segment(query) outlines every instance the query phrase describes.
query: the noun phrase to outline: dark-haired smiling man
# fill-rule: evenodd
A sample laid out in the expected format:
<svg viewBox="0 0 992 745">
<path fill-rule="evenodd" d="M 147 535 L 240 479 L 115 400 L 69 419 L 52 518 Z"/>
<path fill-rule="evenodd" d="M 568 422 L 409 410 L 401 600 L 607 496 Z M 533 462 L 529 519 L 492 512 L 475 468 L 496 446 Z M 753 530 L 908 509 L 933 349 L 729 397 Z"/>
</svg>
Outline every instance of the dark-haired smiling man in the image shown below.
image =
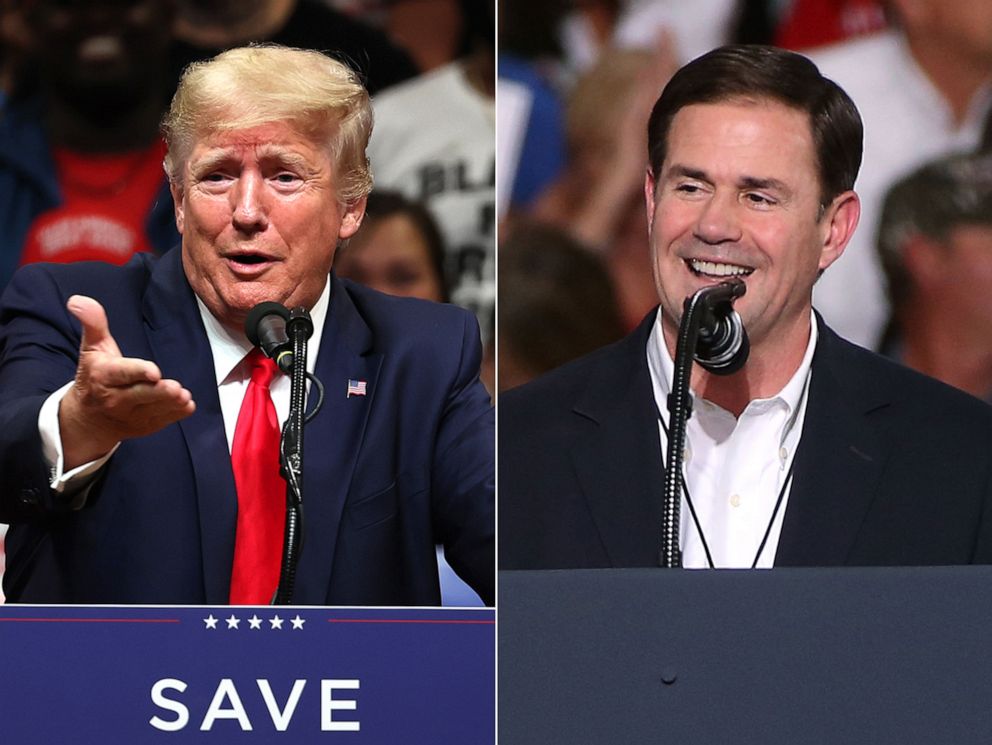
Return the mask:
<svg viewBox="0 0 992 745">
<path fill-rule="evenodd" d="M 992 560 L 992 516 L 989 447 L 992 442 L 992 409 L 930 379 L 909 372 L 837 337 L 812 310 L 812 285 L 841 255 L 859 220 L 859 200 L 853 189 L 861 159 L 862 124 L 851 99 L 801 55 L 766 47 L 720 47 L 688 64 L 667 84 L 650 117 L 645 191 L 651 260 L 660 304 L 629 337 L 500 398 L 500 565 L 505 569 L 656 566 L 661 543 L 664 460 L 673 358 L 683 302 L 698 289 L 734 276 L 746 282 L 748 292 L 735 303 L 750 337 L 751 356 L 741 371 L 718 377 L 696 368 L 691 379 L 693 406 L 685 452 L 685 481 L 690 502 L 683 498 L 680 539 L 685 567 L 764 567 L 790 565 L 909 565 L 983 563 Z"/>
</svg>

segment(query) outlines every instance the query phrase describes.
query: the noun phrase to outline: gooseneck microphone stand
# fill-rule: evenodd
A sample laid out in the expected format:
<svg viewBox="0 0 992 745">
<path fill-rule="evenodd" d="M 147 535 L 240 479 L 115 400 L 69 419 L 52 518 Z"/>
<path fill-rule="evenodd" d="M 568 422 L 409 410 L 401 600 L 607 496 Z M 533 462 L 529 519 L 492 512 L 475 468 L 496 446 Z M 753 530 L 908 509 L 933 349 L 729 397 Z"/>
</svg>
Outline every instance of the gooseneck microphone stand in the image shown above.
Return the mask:
<svg viewBox="0 0 992 745">
<path fill-rule="evenodd" d="M 709 371 L 719 374 L 730 374 L 741 368 L 746 360 L 748 352 L 747 338 L 739 317 L 732 309 L 732 301 L 746 292 L 746 284 L 738 278 L 700 289 L 685 302 L 677 340 L 672 385 L 667 401 L 669 420 L 662 520 L 662 545 L 659 556 L 659 566 L 674 568 L 683 566 L 679 541 L 681 497 L 683 489 L 683 458 L 687 423 L 692 411 L 692 401 L 689 390 L 693 358 Z"/>
<path fill-rule="evenodd" d="M 302 485 L 304 441 L 304 425 L 309 418 L 305 416 L 306 390 L 306 380 L 309 376 L 318 387 L 319 399 L 311 418 L 319 408 L 323 398 L 323 391 L 318 380 L 307 373 L 307 342 L 313 332 L 313 324 L 306 309 L 301 307 L 290 311 L 285 327 L 292 347 L 293 361 L 291 376 L 290 401 L 289 414 L 282 431 L 280 450 L 282 474 L 287 483 L 286 499 L 287 503 L 283 553 L 279 582 L 273 601 L 274 606 L 290 604 L 295 586 L 296 569 L 303 546 L 303 490 Z"/>
<path fill-rule="evenodd" d="M 295 583 L 296 569 L 303 546 L 303 428 L 319 411 L 324 401 L 324 389 L 319 379 L 307 371 L 307 342 L 313 333 L 314 326 L 306 308 L 299 307 L 289 311 L 279 302 L 267 301 L 258 304 L 248 313 L 245 324 L 245 332 L 250 342 L 276 363 L 283 373 L 291 377 L 289 414 L 283 426 L 280 441 L 280 474 L 287 483 L 285 530 L 279 582 L 271 602 L 276 605 L 291 604 Z M 305 415 L 307 394 L 306 385 L 308 379 L 318 391 L 316 403 L 309 415 Z"/>
</svg>

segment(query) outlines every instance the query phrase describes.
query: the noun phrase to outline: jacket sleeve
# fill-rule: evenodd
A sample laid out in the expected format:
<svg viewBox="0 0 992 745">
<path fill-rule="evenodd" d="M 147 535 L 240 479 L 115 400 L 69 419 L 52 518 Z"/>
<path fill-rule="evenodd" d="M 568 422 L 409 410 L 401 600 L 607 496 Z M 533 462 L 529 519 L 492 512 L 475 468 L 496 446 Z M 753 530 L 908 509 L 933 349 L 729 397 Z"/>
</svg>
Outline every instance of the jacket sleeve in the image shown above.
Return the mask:
<svg viewBox="0 0 992 745">
<path fill-rule="evenodd" d="M 481 347 L 477 322 L 471 314 L 465 313 L 460 360 L 448 394 L 437 435 L 434 453 L 432 510 L 435 534 L 444 545 L 446 558 L 454 569 L 480 596 L 487 605 L 494 605 L 495 596 L 495 419 L 488 393 L 480 381 Z"/>
<path fill-rule="evenodd" d="M 63 297 L 52 275 L 43 265 L 25 267 L 16 274 L 0 300 L 0 521 L 9 522 L 37 519 L 50 514 L 67 510 L 72 506 L 66 497 L 49 489 L 50 473 L 42 452 L 41 438 L 38 429 L 38 415 L 44 400 L 53 392 L 73 379 L 76 370 L 80 335 L 78 325 L 65 308 Z"/>
</svg>

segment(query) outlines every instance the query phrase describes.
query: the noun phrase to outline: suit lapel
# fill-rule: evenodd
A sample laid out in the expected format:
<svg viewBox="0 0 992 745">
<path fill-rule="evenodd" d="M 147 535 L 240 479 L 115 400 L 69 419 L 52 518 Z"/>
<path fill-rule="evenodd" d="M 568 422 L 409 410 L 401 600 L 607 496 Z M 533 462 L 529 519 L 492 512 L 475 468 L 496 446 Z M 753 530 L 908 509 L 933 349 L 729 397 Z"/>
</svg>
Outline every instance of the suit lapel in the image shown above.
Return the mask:
<svg viewBox="0 0 992 745">
<path fill-rule="evenodd" d="M 820 336 L 815 357 L 802 439 L 796 458 L 795 473 L 775 562 L 776 566 L 844 565 L 856 542 L 859 530 L 873 499 L 889 453 L 872 426 L 870 414 L 889 403 L 889 393 L 861 377 L 856 358 L 846 353 L 846 344 L 819 319 Z M 578 480 L 612 566 L 654 565 L 659 547 L 664 478 L 653 393 L 644 354 L 654 316 L 653 312 L 636 332 L 619 344 L 622 352 L 595 372 L 573 411 L 588 422 L 569 454 Z"/>
<path fill-rule="evenodd" d="M 812 365 L 812 376 L 802 439 L 796 455 L 795 474 L 775 561 L 775 566 L 835 566 L 844 564 L 855 543 L 859 529 L 872 502 L 888 453 L 872 426 L 867 414 L 888 404 L 887 393 L 872 388 L 870 381 L 857 380 L 857 362 L 844 356 L 843 342 L 818 317 L 820 336 Z"/>
<path fill-rule="evenodd" d="M 373 341 L 371 331 L 359 313 L 342 283 L 332 275 L 332 288 L 329 312 L 325 325 L 315 372 L 325 388 L 325 400 L 321 410 L 304 430 L 304 490 L 305 540 L 297 575 L 295 603 L 323 604 L 328 594 L 342 512 L 364 436 L 369 413 L 377 394 L 377 384 L 383 356 L 371 351 Z M 348 395 L 348 380 L 365 381 L 367 389 L 366 396 Z M 312 406 L 317 399 L 312 389 L 307 406 Z"/>
<path fill-rule="evenodd" d="M 574 415 L 586 420 L 585 432 L 577 440 L 570 453 L 573 467 L 612 566 L 656 566 L 661 538 L 663 479 L 657 418 L 646 358 L 646 343 L 656 314 L 652 311 L 636 332 L 618 344 L 621 354 L 603 358 L 611 361 L 594 374 L 574 409 Z"/>
<path fill-rule="evenodd" d="M 181 266 L 181 249 L 175 247 L 156 263 L 147 292 L 143 310 L 148 338 L 156 361 L 165 377 L 178 380 L 190 391 L 197 406 L 196 412 L 179 423 L 194 471 L 197 493 L 205 600 L 206 604 L 226 604 L 228 600 L 237 511 L 237 499 L 210 348 L 195 299 Z"/>
<path fill-rule="evenodd" d="M 372 334 L 339 281 L 332 277 L 331 300 L 315 371 L 327 391 L 322 411 L 306 426 L 304 434 L 304 548 L 298 568 L 295 597 L 297 602 L 322 603 L 327 595 L 341 514 L 377 387 L 382 354 L 370 354 Z M 178 248 L 169 252 L 156 264 L 145 300 L 144 315 L 149 343 L 164 376 L 179 380 L 190 390 L 197 405 L 197 412 L 179 423 L 193 467 L 197 491 L 206 604 L 227 604 L 237 515 L 237 498 L 214 372 L 212 356 L 193 293 L 184 275 Z M 367 382 L 367 396 L 347 396 L 347 383 L 350 378 Z M 317 396 L 310 395 L 308 405 L 314 405 Z"/>
</svg>

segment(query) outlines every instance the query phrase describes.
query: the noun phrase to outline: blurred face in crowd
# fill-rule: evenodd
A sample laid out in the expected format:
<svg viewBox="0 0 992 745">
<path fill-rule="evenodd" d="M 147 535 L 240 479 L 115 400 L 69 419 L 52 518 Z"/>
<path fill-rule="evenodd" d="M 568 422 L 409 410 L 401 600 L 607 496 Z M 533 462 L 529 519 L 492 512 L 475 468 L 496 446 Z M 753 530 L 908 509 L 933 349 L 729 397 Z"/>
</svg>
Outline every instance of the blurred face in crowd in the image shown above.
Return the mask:
<svg viewBox="0 0 992 745">
<path fill-rule="evenodd" d="M 917 34 L 926 35 L 961 54 L 980 59 L 992 60 L 992 0 L 895 0 L 898 16 L 910 31 Z"/>
<path fill-rule="evenodd" d="M 988 291 L 992 284 L 992 224 L 962 223 L 952 228 L 938 246 L 936 241 L 926 241 L 926 258 L 918 257 L 911 265 L 914 284 L 926 284 L 924 296 L 945 306 L 958 309 L 953 314 L 961 323 L 972 326 L 992 339 L 992 307 L 987 300 Z"/>
<path fill-rule="evenodd" d="M 28 7 L 26 16 L 29 29 L 38 52 L 37 57 L 46 77 L 64 100 L 70 101 L 79 108 L 109 115 L 104 109 L 126 109 L 130 101 L 143 99 L 151 79 L 157 80 L 165 66 L 174 10 L 172 0 L 38 0 Z"/>
<path fill-rule="evenodd" d="M 442 284 L 431 258 L 430 249 L 424 237 L 409 217 L 399 212 L 382 218 L 370 224 L 340 252 L 335 268 L 339 275 L 391 295 L 414 297 L 440 302 L 443 298 Z"/>
<path fill-rule="evenodd" d="M 756 352 L 764 342 L 798 338 L 807 333 L 812 287 L 818 275 L 839 257 L 858 219 L 858 199 L 851 191 L 837 197 L 821 211 L 820 183 L 813 140 L 806 114 L 774 101 L 733 101 L 688 105 L 673 117 L 666 157 L 658 173 L 648 175 L 645 186 L 654 273 L 669 342 L 674 344 L 685 298 L 703 287 L 737 276 L 747 284 L 747 294 L 735 302 Z"/>
<path fill-rule="evenodd" d="M 183 267 L 193 289 L 215 317 L 232 328 L 240 329 L 249 310 L 260 301 L 275 301 L 290 307 L 313 307 L 325 284 L 339 240 L 350 238 L 360 226 L 365 198 L 347 205 L 339 201 L 336 189 L 337 176 L 328 144 L 312 140 L 288 121 L 280 121 L 244 130 L 213 132 L 199 138 L 184 165 L 181 182 L 173 185 L 177 224 L 183 238 Z"/>
</svg>

